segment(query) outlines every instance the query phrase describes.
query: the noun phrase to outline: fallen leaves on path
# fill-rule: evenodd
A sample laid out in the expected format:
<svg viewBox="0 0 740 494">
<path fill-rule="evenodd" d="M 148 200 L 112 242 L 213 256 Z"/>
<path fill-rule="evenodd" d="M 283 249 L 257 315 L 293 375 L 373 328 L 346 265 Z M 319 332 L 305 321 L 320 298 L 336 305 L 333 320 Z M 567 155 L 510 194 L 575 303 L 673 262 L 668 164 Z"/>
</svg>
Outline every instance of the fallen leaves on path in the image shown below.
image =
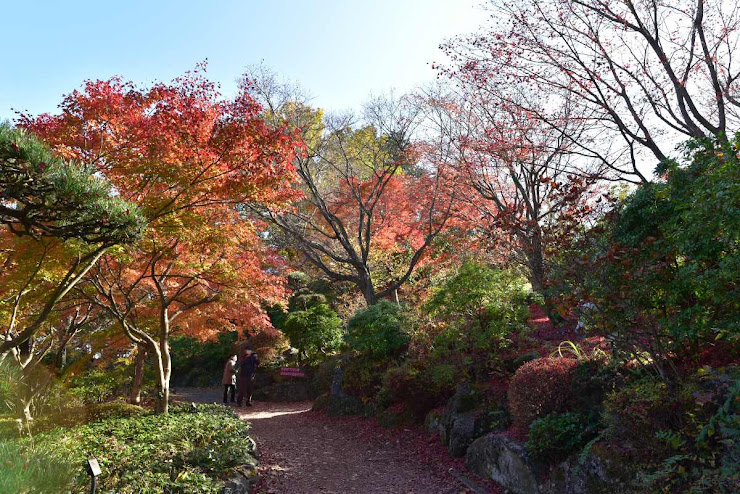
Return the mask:
<svg viewBox="0 0 740 494">
<path fill-rule="evenodd" d="M 357 493 L 399 494 L 464 494 L 471 493 L 449 469 L 453 469 L 471 479 L 486 492 L 497 494 L 504 492 L 497 486 L 466 472 L 463 459 L 451 459 L 437 439 L 426 435 L 421 427 L 382 428 L 373 420 L 362 417 L 330 418 L 323 413 L 311 411 L 311 402 L 289 403 L 256 402 L 255 406 L 238 408 L 237 413 L 252 424 L 253 435 L 259 447 L 261 480 L 257 488 L 259 494 L 334 494 Z M 187 393 L 189 399 L 196 401 L 214 401 L 204 390 L 194 395 Z"/>
</svg>

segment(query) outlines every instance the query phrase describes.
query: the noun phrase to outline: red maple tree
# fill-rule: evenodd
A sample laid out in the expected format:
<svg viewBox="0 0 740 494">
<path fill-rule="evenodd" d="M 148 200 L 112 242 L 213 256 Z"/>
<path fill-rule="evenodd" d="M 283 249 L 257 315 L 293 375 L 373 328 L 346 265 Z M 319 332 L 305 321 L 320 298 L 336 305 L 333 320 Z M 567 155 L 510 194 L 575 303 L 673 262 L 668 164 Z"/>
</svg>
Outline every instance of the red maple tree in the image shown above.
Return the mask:
<svg viewBox="0 0 740 494">
<path fill-rule="evenodd" d="M 296 175 L 292 163 L 299 145 L 289 129 L 266 125 L 261 116 L 262 108 L 244 91 L 231 100 L 221 99 L 216 86 L 205 78 L 203 66 L 167 84 L 159 83 L 144 89 L 117 77 L 106 81 L 88 81 L 83 88 L 64 97 L 59 115 L 22 116 L 21 125 L 36 133 L 61 154 L 93 163 L 111 181 L 120 195 L 138 204 L 149 222 L 143 239 L 133 248 L 105 258 L 88 279 L 86 295 L 115 318 L 132 341 L 143 346 L 155 357 L 160 394 L 158 411 L 167 411 L 171 367 L 168 342 L 175 321 L 180 329 L 202 337 L 233 321 L 269 331 L 270 324 L 261 307 L 261 301 L 272 301 L 282 295 L 282 280 L 275 274 L 279 258 L 265 249 L 258 236 L 262 225 L 245 214 L 244 204 L 262 204 L 279 209 L 300 194 L 291 186 Z"/>
</svg>

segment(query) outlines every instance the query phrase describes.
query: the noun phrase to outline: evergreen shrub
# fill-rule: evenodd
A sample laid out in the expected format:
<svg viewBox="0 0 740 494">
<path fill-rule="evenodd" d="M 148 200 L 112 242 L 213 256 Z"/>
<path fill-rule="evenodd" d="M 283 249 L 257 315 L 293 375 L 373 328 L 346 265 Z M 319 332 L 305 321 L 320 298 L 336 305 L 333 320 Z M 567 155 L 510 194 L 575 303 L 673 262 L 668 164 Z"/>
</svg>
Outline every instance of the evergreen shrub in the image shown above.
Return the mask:
<svg viewBox="0 0 740 494">
<path fill-rule="evenodd" d="M 580 414 L 570 412 L 559 414 L 555 413 L 549 414 L 544 417 L 537 419 L 530 424 L 528 440 L 526 444 L 528 450 L 538 458 L 548 461 L 560 460 L 583 447 L 592 436 L 594 431 L 584 426 L 584 419 Z"/>
</svg>

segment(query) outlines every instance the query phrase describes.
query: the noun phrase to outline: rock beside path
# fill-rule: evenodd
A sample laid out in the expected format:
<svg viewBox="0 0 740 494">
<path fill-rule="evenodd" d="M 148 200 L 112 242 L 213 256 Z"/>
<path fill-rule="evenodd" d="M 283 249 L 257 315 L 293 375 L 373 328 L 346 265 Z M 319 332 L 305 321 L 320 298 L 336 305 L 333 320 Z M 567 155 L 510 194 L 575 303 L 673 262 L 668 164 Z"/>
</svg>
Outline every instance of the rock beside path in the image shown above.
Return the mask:
<svg viewBox="0 0 740 494">
<path fill-rule="evenodd" d="M 494 480 L 514 494 L 629 494 L 643 491 L 637 482 L 637 474 L 616 455 L 610 453 L 599 445 L 594 445 L 584 459 L 574 455 L 559 464 L 548 466 L 536 462 L 528 453 L 523 444 L 502 434 L 490 434 L 476 440 L 468 449 L 466 459 L 466 466 L 472 471 L 480 475 Z"/>
</svg>

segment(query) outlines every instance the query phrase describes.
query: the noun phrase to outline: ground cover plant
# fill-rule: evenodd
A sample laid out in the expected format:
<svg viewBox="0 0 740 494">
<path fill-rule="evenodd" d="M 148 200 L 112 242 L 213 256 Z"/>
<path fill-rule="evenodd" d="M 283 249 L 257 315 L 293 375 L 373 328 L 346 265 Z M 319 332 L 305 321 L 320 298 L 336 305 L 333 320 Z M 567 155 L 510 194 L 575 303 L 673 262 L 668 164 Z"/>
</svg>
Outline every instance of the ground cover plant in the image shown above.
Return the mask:
<svg viewBox="0 0 740 494">
<path fill-rule="evenodd" d="M 163 415 L 148 414 L 132 417 L 112 417 L 69 428 L 58 428 L 25 440 L 15 447 L 32 448 L 51 465 L 64 465 L 75 474 L 68 484 L 71 492 L 85 492 L 90 481 L 84 470 L 84 463 L 89 456 L 97 458 L 103 471 L 99 479 L 99 492 L 132 493 L 160 493 L 164 491 L 175 493 L 205 493 L 218 492 L 220 479 L 229 475 L 236 466 L 255 464 L 254 443 L 248 436 L 249 426 L 235 415 L 231 409 L 217 406 L 183 404 L 172 407 L 171 413 Z"/>
</svg>

